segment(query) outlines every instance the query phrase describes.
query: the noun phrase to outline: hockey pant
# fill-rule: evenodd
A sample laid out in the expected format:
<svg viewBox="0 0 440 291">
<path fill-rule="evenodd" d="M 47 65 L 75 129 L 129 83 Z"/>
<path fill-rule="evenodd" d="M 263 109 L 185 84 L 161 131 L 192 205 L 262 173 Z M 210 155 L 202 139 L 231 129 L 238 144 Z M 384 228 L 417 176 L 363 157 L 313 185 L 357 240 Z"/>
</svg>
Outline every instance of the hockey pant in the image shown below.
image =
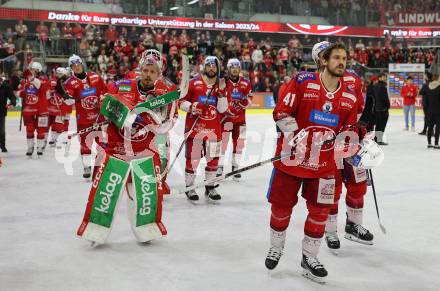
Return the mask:
<svg viewBox="0 0 440 291">
<path fill-rule="evenodd" d="M 232 133 L 232 142 L 233 146 L 232 157 L 232 166 L 238 169 L 240 162 L 242 153 L 245 145 L 246 133 L 246 123 L 241 123 L 225 122 L 222 126 L 222 153 L 220 159 L 219 165 L 223 165 L 222 159 L 224 158 L 228 145 L 230 136 Z"/>
<path fill-rule="evenodd" d="M 47 115 L 34 115 L 30 116 L 23 116 L 24 126 L 25 124 L 26 129 L 26 133 L 27 139 L 34 139 L 35 135 L 35 130 L 37 133 L 37 139 L 40 140 L 44 140 L 47 132 L 48 124 L 49 120 Z"/>
<path fill-rule="evenodd" d="M 221 150 L 221 140 L 215 140 L 207 138 L 189 138 L 186 142 L 186 149 L 185 155 L 186 159 L 185 174 L 186 185 L 188 186 L 193 185 L 198 166 L 200 162 L 201 158 L 205 157 L 207 162 L 205 169 L 205 179 L 210 180 L 215 177 L 218 166 L 219 158 Z"/>
<path fill-rule="evenodd" d="M 303 253 L 312 256 L 316 257 L 318 253 L 320 245 L 325 229 L 325 225 L 331 206 L 334 202 L 335 194 L 335 188 L 338 178 L 334 176 L 310 179 L 292 176 L 279 170 L 274 168 L 270 181 L 267 196 L 268 200 L 271 204 L 271 212 L 270 225 L 271 229 L 280 232 L 284 231 L 288 228 L 293 208 L 298 203 L 298 193 L 302 185 L 302 195 L 306 202 L 308 213 L 304 226 Z"/>
<path fill-rule="evenodd" d="M 166 230 L 161 221 L 162 213 L 162 186 L 160 174 L 160 162 L 156 156 L 137 159 L 127 162 L 106 154 L 104 161 L 100 164 L 93 180 L 83 220 L 77 232 L 78 235 L 88 240 L 99 243 L 105 243 L 111 231 L 112 226 L 117 207 L 124 189 L 127 189 L 128 199 L 128 204 L 127 211 L 132 230 L 136 238 L 140 242 L 145 242 L 166 235 Z"/>
<path fill-rule="evenodd" d="M 330 215 L 336 215 L 338 212 L 338 202 L 340 198 L 342 191 L 342 185 L 344 184 L 347 190 L 346 197 L 346 203 L 347 207 L 355 209 L 362 209 L 364 205 L 364 197 L 367 191 L 367 175 L 366 170 L 361 168 L 357 168 L 352 166 L 344 160 L 344 166 L 343 170 L 337 170 L 336 174 L 340 177 L 338 180 L 340 183 L 336 185 L 336 189 L 335 202 L 332 206 L 330 211 Z"/>
</svg>

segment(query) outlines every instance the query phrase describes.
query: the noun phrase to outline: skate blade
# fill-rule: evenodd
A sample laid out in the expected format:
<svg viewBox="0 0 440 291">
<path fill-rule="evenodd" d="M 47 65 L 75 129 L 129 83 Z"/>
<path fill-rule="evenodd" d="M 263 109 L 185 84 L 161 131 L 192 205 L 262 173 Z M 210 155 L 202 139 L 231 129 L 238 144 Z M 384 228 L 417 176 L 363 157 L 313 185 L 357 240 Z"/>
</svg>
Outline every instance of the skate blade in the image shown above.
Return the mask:
<svg viewBox="0 0 440 291">
<path fill-rule="evenodd" d="M 344 236 L 346 239 L 351 241 L 366 245 L 372 245 L 374 244 L 373 241 L 365 241 L 360 239 L 353 235 L 349 234 L 346 233 Z"/>
<path fill-rule="evenodd" d="M 198 204 L 199 200 L 191 200 L 188 198 L 187 197 L 187 201 L 192 204 L 194 205 L 198 205 L 199 203 Z"/>
<path fill-rule="evenodd" d="M 219 200 L 214 200 L 208 197 L 206 197 L 207 202 L 211 204 L 217 205 L 220 204 L 221 199 Z"/>
<path fill-rule="evenodd" d="M 322 285 L 326 283 L 325 279 L 320 277 L 318 277 L 312 274 L 309 270 L 305 269 L 303 269 L 303 274 L 302 272 L 303 277 L 304 277 L 314 282 Z"/>
<path fill-rule="evenodd" d="M 102 244 L 95 241 L 91 241 L 90 247 L 93 248 L 95 248 L 101 245 Z"/>
</svg>

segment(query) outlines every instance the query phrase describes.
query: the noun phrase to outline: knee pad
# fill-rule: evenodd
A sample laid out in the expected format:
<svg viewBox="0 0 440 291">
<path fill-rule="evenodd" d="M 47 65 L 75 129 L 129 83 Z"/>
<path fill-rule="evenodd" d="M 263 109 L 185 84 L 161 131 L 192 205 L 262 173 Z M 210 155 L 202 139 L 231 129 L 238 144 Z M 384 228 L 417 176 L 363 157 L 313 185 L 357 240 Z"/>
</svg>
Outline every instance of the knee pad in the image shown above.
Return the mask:
<svg viewBox="0 0 440 291">
<path fill-rule="evenodd" d="M 272 203 L 271 209 L 271 213 L 270 224 L 271 228 L 277 231 L 284 231 L 289 225 L 292 212 L 292 208 L 290 207 L 284 207 L 279 205 L 273 204 Z"/>
<path fill-rule="evenodd" d="M 305 223 L 304 230 L 305 235 L 314 238 L 321 238 L 324 234 L 326 221 L 328 217 L 330 209 L 330 206 L 325 207 L 319 206 L 316 204 L 311 202 L 307 202 L 308 215 Z"/>
</svg>

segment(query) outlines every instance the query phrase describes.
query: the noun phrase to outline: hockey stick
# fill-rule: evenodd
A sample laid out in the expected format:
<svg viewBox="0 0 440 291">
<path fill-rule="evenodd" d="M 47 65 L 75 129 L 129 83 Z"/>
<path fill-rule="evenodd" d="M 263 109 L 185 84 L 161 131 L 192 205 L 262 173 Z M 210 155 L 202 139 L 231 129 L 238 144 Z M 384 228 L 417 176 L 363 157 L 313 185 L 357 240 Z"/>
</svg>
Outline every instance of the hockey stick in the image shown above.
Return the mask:
<svg viewBox="0 0 440 291">
<path fill-rule="evenodd" d="M 19 131 L 23 130 L 22 129 L 23 117 L 23 111 L 24 103 L 22 98 L 21 110 L 20 119 L 19 127 Z"/>
<path fill-rule="evenodd" d="M 385 235 L 386 233 L 386 229 L 381 222 L 379 214 L 377 199 L 376 194 L 374 182 L 373 178 L 372 171 L 371 169 L 368 169 L 367 172 L 370 179 L 373 192 L 374 202 L 375 200 L 375 205 L 378 221 L 381 230 Z"/>
<path fill-rule="evenodd" d="M 230 172 L 214 178 L 210 180 L 194 185 L 186 187 L 186 188 L 181 190 L 173 194 L 184 194 L 184 193 L 207 185 L 216 183 L 226 179 L 237 174 L 259 167 L 266 164 L 281 160 L 287 157 L 291 157 L 293 153 L 285 153 L 256 163 L 236 170 Z M 306 137 L 308 133 L 305 129 L 303 129 L 297 133 L 289 143 L 290 146 L 294 147 Z"/>
</svg>

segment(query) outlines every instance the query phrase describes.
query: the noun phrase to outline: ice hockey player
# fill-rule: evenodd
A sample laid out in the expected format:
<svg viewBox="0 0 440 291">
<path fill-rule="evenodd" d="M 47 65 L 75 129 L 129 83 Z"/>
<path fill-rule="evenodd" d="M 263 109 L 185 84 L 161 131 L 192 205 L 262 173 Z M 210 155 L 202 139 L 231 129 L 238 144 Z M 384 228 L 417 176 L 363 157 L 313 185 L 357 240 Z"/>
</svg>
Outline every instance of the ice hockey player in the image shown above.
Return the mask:
<svg viewBox="0 0 440 291">
<path fill-rule="evenodd" d="M 324 52 L 324 72 L 304 72 L 299 74 L 296 79 L 291 81 L 284 93 L 279 99 L 273 114 L 274 119 L 281 132 L 278 139 L 276 154 L 285 153 L 292 153 L 291 157 L 275 162 L 268 192 L 268 199 L 271 204 L 270 235 L 270 247 L 265 264 L 268 269 L 275 269 L 283 252 L 286 235 L 286 230 L 289 224 L 293 207 L 297 204 L 299 188 L 303 188 L 302 195 L 306 201 L 308 214 L 304 227 L 304 237 L 302 243 L 302 260 L 301 264 L 304 276 L 318 282 L 322 283 L 327 275 L 327 271 L 317 258 L 321 242 L 325 229 L 325 223 L 331 207 L 334 203 L 335 187 L 337 180 L 333 143 L 323 143 L 328 139 L 335 137 L 339 132 L 352 127 L 356 122 L 355 96 L 342 80 L 346 65 L 347 55 L 347 50 L 343 44 L 337 43 L 328 47 Z M 304 129 L 309 133 L 295 148 L 290 145 L 290 140 L 298 131 Z"/>
<path fill-rule="evenodd" d="M 63 132 L 67 132 L 69 130 L 70 118 L 71 114 L 73 110 L 73 106 L 75 102 L 74 99 L 69 99 L 65 89 L 64 88 L 65 81 L 71 76 L 71 68 L 69 67 L 66 68 L 60 67 L 56 69 L 57 83 L 56 87 L 56 91 L 65 99 L 63 104 L 64 110 Z M 63 141 L 64 144 L 67 141 Z"/>
<path fill-rule="evenodd" d="M 94 72 L 86 72 L 81 58 L 76 55 L 72 55 L 68 61 L 69 66 L 72 70 L 72 76 L 65 81 L 64 88 L 68 95 L 75 100 L 77 127 L 77 131 L 93 126 L 97 121 L 99 110 L 99 102 L 102 95 L 106 93 L 106 87 L 100 75 Z M 83 177 L 87 179 L 91 177 L 91 150 L 92 144 L 86 144 L 87 134 L 83 134 L 79 136 L 80 138 L 80 152 L 82 157 L 82 161 L 84 169 Z"/>
<path fill-rule="evenodd" d="M 341 183 L 336 185 L 335 202 L 331 208 L 326 224 L 325 238 L 328 247 L 335 252 L 340 248 L 340 241 L 337 232 L 338 203 L 342 192 L 342 183 L 347 190 L 345 202 L 346 201 L 347 216 L 345 230 L 345 238 L 350 240 L 369 245 L 373 245 L 373 236 L 367 229 L 362 226 L 363 214 L 364 196 L 367 191 L 367 174 L 366 169 L 354 167 L 346 161 L 342 161 L 343 169 L 338 169 L 335 174 L 342 178 L 336 180 Z M 361 142 L 366 133 L 366 122 L 361 121 L 372 117 L 367 116 L 371 109 L 367 109 L 363 115 L 364 105 L 364 99 L 362 91 L 362 82 L 355 72 L 346 70 L 343 77 L 343 81 L 356 97 L 357 125 L 353 130 L 358 133 Z M 326 42 L 316 43 L 312 50 L 312 56 L 316 64 L 321 67 L 323 62 L 322 55 L 324 51 L 331 43 Z"/>
<path fill-rule="evenodd" d="M 231 100 L 229 110 L 230 114 L 227 113 L 222 119 L 222 152 L 217 173 L 217 177 L 223 175 L 223 161 L 228 145 L 230 136 L 232 133 L 232 170 L 238 169 L 240 162 L 242 153 L 244 149 L 246 137 L 246 109 L 252 104 L 251 87 L 250 81 L 240 76 L 241 64 L 239 60 L 234 58 L 228 60 L 227 66 L 228 72 L 228 78 L 226 82 L 226 91 L 228 95 L 228 99 Z M 237 174 L 232 177 L 237 181 L 241 178 L 241 174 Z"/>
<path fill-rule="evenodd" d="M 161 172 L 163 191 L 164 194 L 170 194 L 170 189 L 166 181 L 167 176 L 170 150 L 169 130 L 162 133 L 156 132 L 155 138 L 153 140 L 159 152 L 161 163 Z M 164 94 L 176 90 L 176 86 L 167 78 L 162 75 L 164 63 L 161 53 L 154 49 L 149 49 L 144 51 L 141 58 L 142 62 L 140 64 L 144 64 L 146 59 L 155 59 L 161 73 L 155 84 L 155 96 Z M 130 92 L 141 92 L 141 96 L 152 97 L 142 93 L 142 85 L 143 84 L 137 81 L 142 80 L 142 72 L 140 67 L 135 70 L 136 74 L 131 76 L 134 78 L 121 80 L 109 85 L 109 93 L 126 93 L 131 87 Z M 177 121 L 178 114 L 177 107 L 171 104 L 153 110 L 153 112 L 170 121 L 170 126 Z"/>
<path fill-rule="evenodd" d="M 197 169 L 200 162 L 201 158 L 205 157 L 207 161 L 205 169 L 205 180 L 210 180 L 216 177 L 216 175 L 221 149 L 221 115 L 227 111 L 229 107 L 229 102 L 225 90 L 226 85 L 224 79 L 219 77 L 220 71 L 220 67 L 219 60 L 213 56 L 207 56 L 204 61 L 204 65 L 203 74 L 192 79 L 189 84 L 188 92 L 180 104 L 180 109 L 188 113 L 186 117 L 185 129 L 185 133 L 188 137 L 186 144 L 186 151 L 185 182 L 187 187 L 193 185 L 195 181 Z M 211 201 L 217 201 L 221 199 L 221 195 L 215 189 L 217 186 L 213 184 L 205 185 L 205 195 Z M 194 189 L 185 193 L 190 201 L 196 201 L 200 198 Z"/>
<path fill-rule="evenodd" d="M 174 102 L 167 104 L 160 110 L 147 110 L 135 116 L 134 121 L 122 127 L 118 126 L 113 119 L 106 129 L 107 141 L 100 142 L 101 147 L 93 175 L 93 181 L 85 214 L 81 225 L 78 230 L 77 234 L 90 241 L 100 244 L 105 242 L 110 232 L 118 201 L 125 187 L 128 195 L 128 213 L 133 233 L 139 242 L 147 242 L 162 236 L 166 234 L 166 229 L 161 222 L 163 189 L 161 176 L 161 167 L 159 155 L 154 139 L 157 134 L 165 134 L 174 126 L 178 95 L 175 85 L 161 77 L 161 67 L 160 60 L 151 55 L 141 59 L 140 66 L 142 76 L 140 80 L 123 80 L 116 82 L 103 101 L 101 111 L 113 112 L 118 118 L 123 116 L 122 111 L 116 111 L 119 107 L 109 106 L 114 103 L 106 103 L 107 97 L 127 108 L 133 108 L 149 101 L 164 101 L 159 99 L 166 92 L 174 91 L 177 97 Z"/>
<path fill-rule="evenodd" d="M 62 81 L 61 80 L 62 76 L 66 75 L 67 73 L 65 69 L 61 67 L 56 69 L 56 76 L 53 76 L 50 80 L 50 96 L 48 104 L 49 118 L 48 128 L 51 132 L 51 139 L 48 144 L 52 147 L 56 146 L 58 139 L 60 135 L 64 130 L 64 124 L 65 114 L 66 105 L 64 104 L 65 98 L 62 93 L 59 89 L 59 85 Z"/>
<path fill-rule="evenodd" d="M 30 63 L 28 69 L 23 74 L 24 80 L 20 86 L 19 96 L 22 98 L 23 114 L 23 120 L 26 128 L 27 144 L 28 148 L 26 154 L 28 156 L 32 156 L 34 149 L 34 144 L 35 132 L 37 132 L 37 155 L 39 156 L 43 155 L 46 142 L 46 136 L 48 124 L 48 98 L 50 97 L 49 86 L 46 78 L 40 76 L 43 71 L 42 65 L 37 62 Z"/>
</svg>

